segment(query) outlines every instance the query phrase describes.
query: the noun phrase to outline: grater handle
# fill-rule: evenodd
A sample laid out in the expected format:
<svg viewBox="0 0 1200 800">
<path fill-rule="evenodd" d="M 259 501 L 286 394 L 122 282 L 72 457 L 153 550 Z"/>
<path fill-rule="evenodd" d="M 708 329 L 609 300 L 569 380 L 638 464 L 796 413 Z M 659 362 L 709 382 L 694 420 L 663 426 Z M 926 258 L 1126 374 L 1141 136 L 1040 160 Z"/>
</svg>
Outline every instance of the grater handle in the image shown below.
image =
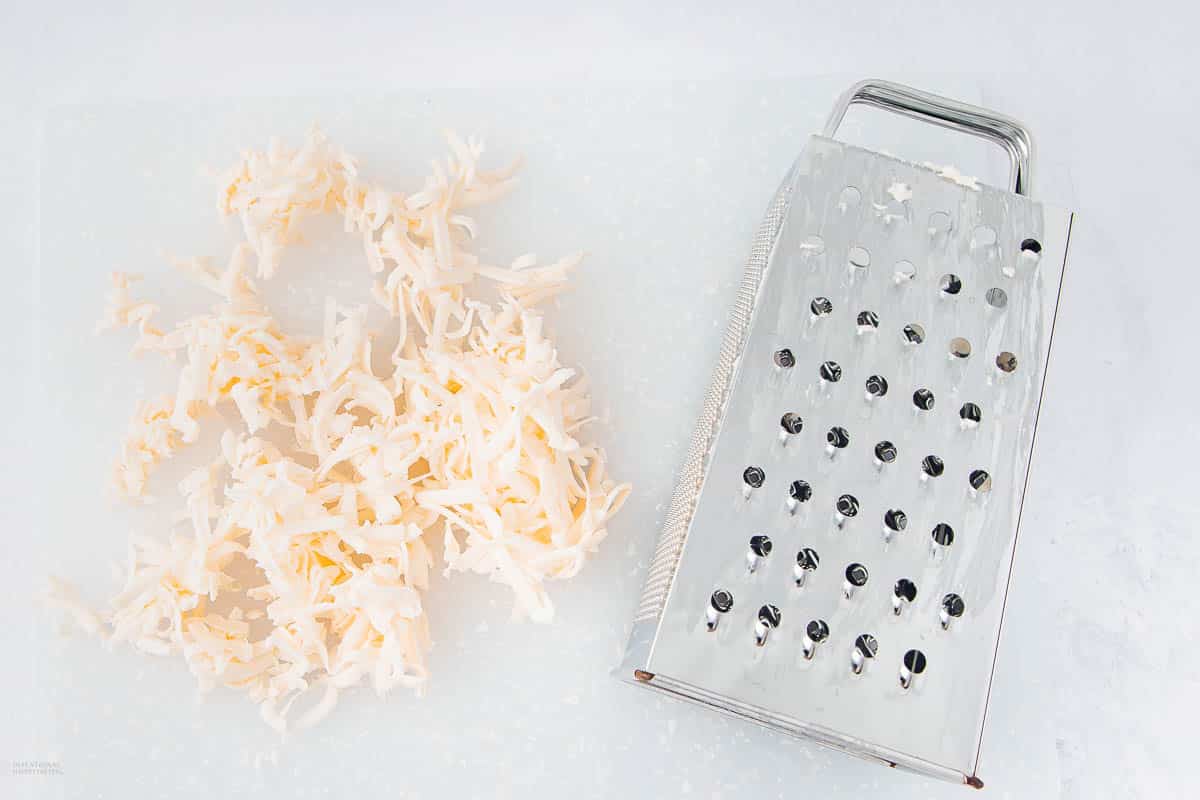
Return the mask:
<svg viewBox="0 0 1200 800">
<path fill-rule="evenodd" d="M 877 79 L 868 79 L 855 84 L 839 98 L 825 126 L 824 135 L 832 139 L 851 104 L 861 103 L 979 137 L 995 143 L 1004 148 L 1009 157 L 1011 189 L 1018 195 L 1030 196 L 1034 147 L 1031 133 L 1025 125 L 1012 118 L 993 111 L 915 89 L 898 83 Z"/>
</svg>

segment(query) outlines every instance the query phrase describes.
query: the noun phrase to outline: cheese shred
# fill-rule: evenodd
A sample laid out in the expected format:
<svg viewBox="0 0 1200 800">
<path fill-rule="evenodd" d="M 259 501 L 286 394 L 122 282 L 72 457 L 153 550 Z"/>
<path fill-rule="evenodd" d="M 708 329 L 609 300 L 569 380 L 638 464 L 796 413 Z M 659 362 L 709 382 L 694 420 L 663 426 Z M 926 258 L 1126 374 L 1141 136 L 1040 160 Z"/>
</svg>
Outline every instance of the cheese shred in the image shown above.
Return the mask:
<svg viewBox="0 0 1200 800">
<path fill-rule="evenodd" d="M 582 435 L 592 417 L 586 385 L 575 369 L 562 365 L 536 305 L 564 289 L 579 254 L 543 266 L 527 255 L 506 266 L 485 263 L 471 248 L 478 230 L 466 210 L 498 199 L 512 188 L 516 167 L 490 172 L 479 168 L 482 143 L 449 135 L 450 152 L 416 193 L 405 195 L 364 181 L 354 159 L 314 129 L 298 149 L 273 140 L 264 152 L 247 152 L 221 179 L 217 208 L 240 221 L 245 238 L 222 267 L 200 259 L 176 265 L 217 299 L 215 308 L 164 331 L 154 324 L 157 306 L 132 297 L 137 276 L 114 272 L 100 329 L 135 328 L 135 352 L 160 352 L 180 363 L 174 392 L 138 405 L 115 465 L 113 485 L 122 496 L 141 498 L 156 466 L 196 441 L 201 427 L 230 417 L 209 412 L 225 407 L 240 422 L 222 433 L 220 456 L 179 483 L 185 533 L 131 537 L 122 588 L 106 615 L 89 611 L 67 584 L 55 582 L 51 595 L 86 631 L 152 654 L 182 656 L 201 686 L 243 689 L 260 707 L 262 719 L 281 731 L 312 726 L 333 709 L 341 690 L 367 682 L 381 694 L 397 687 L 421 687 L 431 638 L 422 598 L 438 552 L 447 570 L 482 573 L 512 588 L 516 616 L 546 623 L 555 613 L 544 584 L 578 574 L 631 490 L 609 478 L 603 452 Z M 339 215 L 347 232 L 361 239 L 376 301 L 389 313 L 399 340 L 384 371 L 372 367 L 373 334 L 365 325 L 365 309 L 347 309 L 328 299 L 322 336 L 306 337 L 285 332 L 260 298 L 255 281 L 275 277 L 305 217 Z M 475 282 L 490 283 L 500 299 L 489 304 L 471 296 Z M 287 447 L 265 433 L 275 426 L 285 432 Z M 307 709 L 290 713 L 301 696 Z"/>
</svg>

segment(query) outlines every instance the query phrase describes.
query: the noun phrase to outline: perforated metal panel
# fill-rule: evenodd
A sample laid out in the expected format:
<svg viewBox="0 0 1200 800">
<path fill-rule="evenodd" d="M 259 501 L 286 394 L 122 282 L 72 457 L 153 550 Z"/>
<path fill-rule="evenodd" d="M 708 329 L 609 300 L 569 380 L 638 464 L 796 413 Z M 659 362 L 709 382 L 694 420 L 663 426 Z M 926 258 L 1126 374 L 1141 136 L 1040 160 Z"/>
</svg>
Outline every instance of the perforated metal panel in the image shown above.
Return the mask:
<svg viewBox="0 0 1200 800">
<path fill-rule="evenodd" d="M 1072 216 L 1002 189 L 963 186 L 924 167 L 814 136 L 778 194 L 759 237 L 769 239 L 752 308 L 737 310 L 726 342 L 735 346 L 728 364 L 720 365 L 703 423 L 713 430 L 696 441 L 688 480 L 681 482 L 621 672 L 641 683 L 870 757 L 959 781 L 974 777 Z"/>
</svg>

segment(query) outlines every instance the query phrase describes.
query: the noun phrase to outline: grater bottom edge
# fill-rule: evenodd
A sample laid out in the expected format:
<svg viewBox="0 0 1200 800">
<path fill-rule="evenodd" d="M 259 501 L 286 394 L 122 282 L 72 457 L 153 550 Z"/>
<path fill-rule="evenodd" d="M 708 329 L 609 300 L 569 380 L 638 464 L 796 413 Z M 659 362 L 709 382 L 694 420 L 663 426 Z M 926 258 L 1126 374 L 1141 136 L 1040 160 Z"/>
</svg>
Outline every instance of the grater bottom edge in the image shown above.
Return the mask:
<svg viewBox="0 0 1200 800">
<path fill-rule="evenodd" d="M 924 776 L 981 789 L 985 784 L 978 776 L 864 742 L 815 726 L 799 722 L 759 708 L 734 702 L 668 676 L 643 669 L 629 669 L 623 666 L 613 673 L 624 683 L 652 690 L 672 698 L 708 709 L 737 720 L 752 722 L 765 729 L 784 734 L 794 739 L 814 743 L 839 752 L 884 766 Z"/>
</svg>

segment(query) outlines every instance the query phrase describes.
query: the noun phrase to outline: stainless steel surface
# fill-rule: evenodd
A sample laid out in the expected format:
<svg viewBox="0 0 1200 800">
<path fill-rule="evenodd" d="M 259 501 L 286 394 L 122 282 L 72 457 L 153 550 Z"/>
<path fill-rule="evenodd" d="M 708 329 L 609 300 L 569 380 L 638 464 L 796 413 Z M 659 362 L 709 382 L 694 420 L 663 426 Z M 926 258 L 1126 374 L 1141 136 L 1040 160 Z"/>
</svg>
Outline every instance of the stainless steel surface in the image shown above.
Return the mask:
<svg viewBox="0 0 1200 800">
<path fill-rule="evenodd" d="M 793 181 L 790 173 L 778 188 L 756 233 L 710 383 L 652 560 L 648 569 L 641 599 L 635 614 L 624 666 L 643 662 L 672 582 L 704 477 L 704 469 L 730 389 L 738 359 L 743 349 L 764 272 L 780 231 L 791 197 Z"/>
<path fill-rule="evenodd" d="M 990 187 L 965 188 L 924 168 L 814 136 L 778 193 L 765 226 L 773 243 L 751 309 L 741 348 L 717 370 L 726 390 L 710 395 L 718 409 L 702 439 L 711 443 L 688 468 L 701 474 L 693 496 L 677 491 L 672 535 L 664 533 L 622 670 L 645 684 L 823 743 L 942 777 L 973 778 L 1072 215 Z M 771 536 L 775 554 L 747 570 L 747 541 L 756 533 Z M 712 631 L 710 596 L 719 588 L 738 599 Z M 858 562 L 868 569 L 866 583 L 851 582 L 848 567 Z M 800 430 L 780 432 L 788 412 L 803 420 Z M 778 607 L 778 627 L 763 623 L 762 607 Z M 901 578 L 915 584 L 916 596 L 896 595 Z M 804 547 L 815 551 L 818 563 L 802 569 Z M 800 480 L 812 495 L 803 503 L 791 487 Z"/>
<path fill-rule="evenodd" d="M 1034 145 L 1030 131 L 1017 120 L 990 110 L 880 79 L 867 79 L 853 86 L 840 98 L 830 115 L 823 132 L 826 137 L 833 138 L 849 107 L 855 104 L 865 104 L 986 139 L 1000 145 L 1010 157 L 1010 185 L 1015 193 L 1027 196 L 1031 194 Z"/>
</svg>

